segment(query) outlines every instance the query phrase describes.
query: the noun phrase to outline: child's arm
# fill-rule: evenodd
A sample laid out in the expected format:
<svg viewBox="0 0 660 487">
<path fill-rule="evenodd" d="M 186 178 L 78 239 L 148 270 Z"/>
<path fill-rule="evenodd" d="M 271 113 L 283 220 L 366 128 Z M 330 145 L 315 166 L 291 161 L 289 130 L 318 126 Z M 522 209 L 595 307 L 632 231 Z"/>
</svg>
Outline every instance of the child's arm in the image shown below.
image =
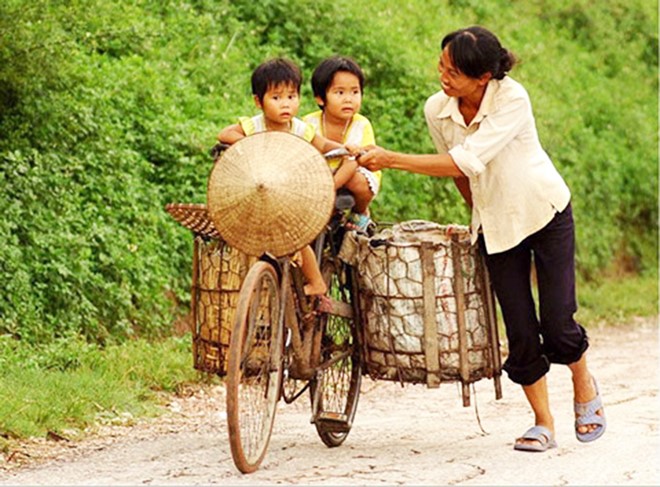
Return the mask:
<svg viewBox="0 0 660 487">
<path fill-rule="evenodd" d="M 355 175 L 358 165 L 357 161 L 354 159 L 344 159 L 341 164 L 334 173 L 333 177 L 335 185 L 335 190 L 336 190 L 342 187 Z"/>
<path fill-rule="evenodd" d="M 338 189 L 345 185 L 348 180 L 352 178 L 355 173 L 358 166 L 357 162 L 354 158 L 353 160 L 343 159 L 340 165 L 336 170 L 333 176 L 335 184 L 335 189 Z M 355 146 L 349 145 L 344 146 L 336 142 L 326 138 L 318 134 L 317 133 L 311 143 L 323 154 L 335 149 L 344 147 L 352 154 L 356 154 L 359 150 L 359 148 Z"/>
<path fill-rule="evenodd" d="M 314 147 L 320 152 L 324 154 L 332 150 L 343 147 L 342 145 L 337 142 L 331 140 L 326 138 L 322 135 L 316 134 L 311 142 Z"/>
<path fill-rule="evenodd" d="M 223 128 L 216 138 L 221 142 L 227 144 L 232 144 L 245 137 L 245 132 L 240 124 L 234 124 Z"/>
</svg>

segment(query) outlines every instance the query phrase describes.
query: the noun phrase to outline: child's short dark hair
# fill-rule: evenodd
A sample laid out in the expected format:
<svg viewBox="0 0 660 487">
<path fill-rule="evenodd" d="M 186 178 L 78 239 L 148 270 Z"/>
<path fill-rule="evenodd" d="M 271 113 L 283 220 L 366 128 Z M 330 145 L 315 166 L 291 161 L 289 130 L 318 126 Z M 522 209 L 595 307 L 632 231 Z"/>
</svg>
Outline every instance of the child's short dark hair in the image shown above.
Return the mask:
<svg viewBox="0 0 660 487">
<path fill-rule="evenodd" d="M 266 92 L 270 87 L 277 86 L 281 84 L 290 84 L 294 85 L 299 93 L 302 82 L 302 75 L 298 66 L 290 60 L 282 58 L 276 58 L 265 62 L 258 66 L 252 74 L 251 82 L 252 86 L 252 93 L 258 97 L 262 102 Z"/>
<path fill-rule="evenodd" d="M 331 83 L 336 73 L 342 71 L 352 73 L 358 78 L 361 92 L 363 90 L 364 80 L 364 75 L 362 70 L 358 64 L 351 58 L 343 56 L 333 56 L 322 61 L 314 70 L 311 80 L 314 96 L 321 98 L 325 103 L 327 90 Z"/>
</svg>

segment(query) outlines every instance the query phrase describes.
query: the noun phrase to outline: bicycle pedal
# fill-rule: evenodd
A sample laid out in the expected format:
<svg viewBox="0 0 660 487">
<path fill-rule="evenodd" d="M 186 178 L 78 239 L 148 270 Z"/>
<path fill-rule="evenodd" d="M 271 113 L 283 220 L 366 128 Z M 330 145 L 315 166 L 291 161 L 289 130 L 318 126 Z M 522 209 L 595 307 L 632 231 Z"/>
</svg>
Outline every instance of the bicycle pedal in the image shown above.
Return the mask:
<svg viewBox="0 0 660 487">
<path fill-rule="evenodd" d="M 349 432 L 351 428 L 351 424 L 349 423 L 347 415 L 341 413 L 331 412 L 322 412 L 317 414 L 314 423 L 319 426 L 322 426 L 325 431 L 337 433 L 342 433 Z"/>
</svg>

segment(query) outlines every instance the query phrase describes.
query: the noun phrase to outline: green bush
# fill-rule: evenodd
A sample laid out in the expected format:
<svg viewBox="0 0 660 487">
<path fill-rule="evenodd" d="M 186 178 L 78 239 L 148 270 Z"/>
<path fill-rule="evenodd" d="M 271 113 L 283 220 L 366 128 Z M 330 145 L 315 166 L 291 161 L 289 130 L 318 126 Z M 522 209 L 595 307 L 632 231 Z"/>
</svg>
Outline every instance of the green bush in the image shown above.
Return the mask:
<svg viewBox="0 0 660 487">
<path fill-rule="evenodd" d="M 657 269 L 657 131 L 657 10 L 646 0 L 615 0 L 595 3 L 587 0 L 536 0 L 528 2 L 453 0 L 395 2 L 360 0 L 265 0 L 261 2 L 242 0 L 140 0 L 133 2 L 6 0 L 0 4 L 0 197 L 4 217 L 0 221 L 0 277 L 5 284 L 0 295 L 0 332 L 34 343 L 80 334 L 95 342 L 166 333 L 174 316 L 187 306 L 190 282 L 191 236 L 162 210 L 167 202 L 204 202 L 210 163 L 208 152 L 219 129 L 241 115 L 255 113 L 248 81 L 253 68 L 268 57 L 283 55 L 298 61 L 305 75 L 302 114 L 315 108 L 308 81 L 315 64 L 335 52 L 355 57 L 367 73 L 363 113 L 372 120 L 379 144 L 407 152 L 433 151 L 422 116 L 424 100 L 439 88 L 436 66 L 441 35 L 462 26 L 478 22 L 492 29 L 523 61 L 511 75 L 525 84 L 532 98 L 542 142 L 572 189 L 577 224 L 579 270 L 584 277 L 594 279 L 606 268 L 622 264 L 635 273 Z M 420 218 L 467 224 L 469 215 L 451 181 L 388 171 L 372 211 L 378 221 Z"/>
</svg>

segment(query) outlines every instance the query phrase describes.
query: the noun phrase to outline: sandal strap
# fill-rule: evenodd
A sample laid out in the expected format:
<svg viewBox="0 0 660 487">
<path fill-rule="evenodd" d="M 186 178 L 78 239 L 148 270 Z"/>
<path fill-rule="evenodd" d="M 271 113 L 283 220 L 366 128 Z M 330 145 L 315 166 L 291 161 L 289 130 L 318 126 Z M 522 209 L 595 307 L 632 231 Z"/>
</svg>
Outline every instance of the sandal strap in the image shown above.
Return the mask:
<svg viewBox="0 0 660 487">
<path fill-rule="evenodd" d="M 576 427 L 578 426 L 593 425 L 606 426 L 606 419 L 602 416 L 594 413 L 594 414 L 579 416 L 576 418 L 575 423 Z"/>
<path fill-rule="evenodd" d="M 364 232 L 367 230 L 371 221 L 370 217 L 368 215 L 361 213 L 352 213 L 350 217 L 350 222 L 357 227 L 357 230 Z"/>
<path fill-rule="evenodd" d="M 552 442 L 553 436 L 549 429 L 543 426 L 535 425 L 527 430 L 519 439 L 529 440 L 533 440 L 538 441 L 544 444 L 547 443 Z"/>
<path fill-rule="evenodd" d="M 594 415 L 597 411 L 603 408 L 602 400 L 599 394 L 593 399 L 586 403 L 574 403 L 574 410 L 577 415 L 581 417 Z"/>
<path fill-rule="evenodd" d="M 596 392 L 596 397 L 587 403 L 580 403 L 574 402 L 574 410 L 576 414 L 575 425 L 576 436 L 580 442 L 590 442 L 595 440 L 602 436 L 606 428 L 606 419 L 604 414 L 596 414 L 600 410 L 604 411 L 603 403 L 598 388 L 597 382 L 594 377 L 593 381 Z M 592 431 L 581 433 L 577 430 L 581 426 L 586 426 L 588 425 L 597 426 Z"/>
<path fill-rule="evenodd" d="M 602 398 L 601 398 L 596 380 L 593 378 L 593 382 L 596 393 L 596 396 L 592 400 L 585 403 L 580 403 L 574 402 L 574 411 L 579 417 L 586 416 L 591 416 L 595 415 L 597 411 L 603 408 Z"/>
</svg>

